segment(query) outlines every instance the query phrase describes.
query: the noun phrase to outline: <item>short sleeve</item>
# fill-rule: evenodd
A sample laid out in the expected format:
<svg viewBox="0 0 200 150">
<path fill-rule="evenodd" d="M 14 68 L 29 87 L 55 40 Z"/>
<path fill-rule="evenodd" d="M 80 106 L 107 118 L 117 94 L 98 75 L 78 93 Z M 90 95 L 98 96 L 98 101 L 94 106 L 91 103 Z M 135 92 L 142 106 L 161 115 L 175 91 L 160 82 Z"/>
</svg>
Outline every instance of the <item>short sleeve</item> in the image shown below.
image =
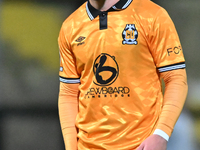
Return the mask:
<svg viewBox="0 0 200 150">
<path fill-rule="evenodd" d="M 185 61 L 181 44 L 175 27 L 173 22 L 167 12 L 162 7 L 157 14 L 154 20 L 150 34 L 150 49 L 154 59 L 154 61 L 159 72 L 164 72 L 178 69 L 182 69 L 185 68 Z"/>
<path fill-rule="evenodd" d="M 69 40 L 67 38 L 66 33 L 70 34 L 69 33 L 64 26 L 64 24 L 61 28 L 58 39 L 59 50 L 60 60 L 60 67 L 59 74 L 60 78 L 59 78 L 61 82 L 68 83 L 78 83 L 80 82 L 80 78 L 77 72 L 76 65 L 76 60 L 71 49 Z"/>
</svg>

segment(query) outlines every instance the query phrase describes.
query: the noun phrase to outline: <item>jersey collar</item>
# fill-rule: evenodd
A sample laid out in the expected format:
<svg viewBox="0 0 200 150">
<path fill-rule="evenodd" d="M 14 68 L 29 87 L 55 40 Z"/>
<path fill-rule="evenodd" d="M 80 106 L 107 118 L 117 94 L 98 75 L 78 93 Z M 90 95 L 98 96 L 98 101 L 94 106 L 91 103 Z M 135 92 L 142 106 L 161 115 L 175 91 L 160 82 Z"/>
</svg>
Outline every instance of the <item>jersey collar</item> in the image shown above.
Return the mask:
<svg viewBox="0 0 200 150">
<path fill-rule="evenodd" d="M 121 10 L 125 9 L 130 5 L 133 0 L 121 0 L 119 1 L 113 6 L 108 10 L 105 12 L 114 11 Z M 88 15 L 91 20 L 95 19 L 98 15 L 102 14 L 103 12 L 94 8 L 90 3 L 89 0 L 88 1 L 86 5 L 86 10 Z"/>
</svg>

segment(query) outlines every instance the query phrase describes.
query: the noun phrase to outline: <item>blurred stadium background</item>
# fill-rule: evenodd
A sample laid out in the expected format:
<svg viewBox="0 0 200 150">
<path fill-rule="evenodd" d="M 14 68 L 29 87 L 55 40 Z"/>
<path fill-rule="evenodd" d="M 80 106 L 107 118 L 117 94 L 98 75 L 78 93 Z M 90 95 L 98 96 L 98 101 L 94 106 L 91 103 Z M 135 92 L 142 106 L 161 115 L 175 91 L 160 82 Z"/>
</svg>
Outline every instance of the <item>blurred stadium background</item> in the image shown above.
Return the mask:
<svg viewBox="0 0 200 150">
<path fill-rule="evenodd" d="M 59 83 L 58 79 L 59 61 L 57 41 L 58 34 L 62 23 L 64 19 L 84 2 L 84 0 L 28 0 L 0 0 L 0 91 L 0 150 L 64 150 L 64 145 L 60 128 L 57 106 L 58 88 Z M 199 32 L 200 18 L 200 0 L 169 0 L 165 1 L 161 0 L 153 0 L 166 9 L 174 22 L 181 40 L 186 60 L 189 87 L 189 91 L 186 104 L 179 120 L 176 126 L 169 144 L 168 150 L 199 150 L 200 136 L 200 58 L 199 44 L 200 36 Z"/>
</svg>

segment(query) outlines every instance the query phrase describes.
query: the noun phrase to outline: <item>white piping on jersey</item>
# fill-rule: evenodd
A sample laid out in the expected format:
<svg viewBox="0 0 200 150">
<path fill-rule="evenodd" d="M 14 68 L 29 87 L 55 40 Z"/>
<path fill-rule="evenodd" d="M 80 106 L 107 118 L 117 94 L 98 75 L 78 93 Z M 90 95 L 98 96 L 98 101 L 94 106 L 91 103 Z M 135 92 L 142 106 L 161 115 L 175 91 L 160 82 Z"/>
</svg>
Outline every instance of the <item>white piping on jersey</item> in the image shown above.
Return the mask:
<svg viewBox="0 0 200 150">
<path fill-rule="evenodd" d="M 69 79 L 71 80 L 67 79 L 66 79 L 59 77 L 60 82 L 67 83 L 80 83 L 80 79 Z"/>
<path fill-rule="evenodd" d="M 89 12 L 88 1 L 86 5 L 86 10 L 90 19 L 93 20 L 94 18 L 90 11 Z"/>
<path fill-rule="evenodd" d="M 184 64 L 177 64 L 179 65 L 170 66 L 166 67 L 168 66 L 161 68 L 157 69 L 160 71 L 158 72 L 172 71 L 170 70 L 182 69 L 186 67 L 186 65 Z"/>
<path fill-rule="evenodd" d="M 133 0 L 128 0 L 126 4 L 121 8 L 124 9 L 128 7 L 132 1 Z"/>
</svg>

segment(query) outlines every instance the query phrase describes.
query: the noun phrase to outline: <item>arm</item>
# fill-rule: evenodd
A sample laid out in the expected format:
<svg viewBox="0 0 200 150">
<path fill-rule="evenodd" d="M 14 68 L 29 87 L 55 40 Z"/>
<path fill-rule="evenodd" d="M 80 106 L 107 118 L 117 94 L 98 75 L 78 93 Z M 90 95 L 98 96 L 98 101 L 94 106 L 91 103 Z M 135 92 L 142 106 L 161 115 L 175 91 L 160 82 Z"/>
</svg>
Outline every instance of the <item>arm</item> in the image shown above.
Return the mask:
<svg viewBox="0 0 200 150">
<path fill-rule="evenodd" d="M 75 122 L 78 111 L 78 95 L 79 91 L 78 88 L 79 84 L 69 84 L 60 82 L 59 103 L 58 101 L 59 112 L 60 122 L 65 145 L 65 149 L 70 150 L 77 150 L 77 133 L 75 125 Z"/>
<path fill-rule="evenodd" d="M 157 129 L 160 129 L 164 131 L 167 135 L 171 136 L 171 134 L 175 125 L 175 124 L 179 117 L 185 102 L 188 90 L 187 79 L 186 73 L 185 69 L 180 69 L 178 70 L 171 71 L 169 72 L 165 72 L 161 73 L 161 77 L 162 77 L 165 83 L 164 106 L 163 104 L 163 107 L 162 112 L 159 119 Z"/>
<path fill-rule="evenodd" d="M 182 110 L 187 94 L 188 89 L 187 82 L 186 72 L 185 69 L 178 69 L 180 70 L 175 70 L 161 73 L 161 77 L 162 77 L 165 83 L 165 89 L 163 107 L 159 120 L 158 119 L 157 131 L 160 130 L 161 132 L 157 133 L 156 132 L 145 140 L 139 147 L 137 150 L 166 150 L 167 146 L 167 139 L 163 136 L 162 132 L 166 135 L 169 137 L 171 134 L 177 120 Z"/>
<path fill-rule="evenodd" d="M 76 58 L 74 55 L 71 45 L 71 38 L 73 27 L 72 29 L 71 23 L 67 18 L 63 23 L 61 28 L 60 31 L 58 39 L 59 50 L 60 60 L 60 68 L 59 75 L 60 83 L 59 100 L 58 104 L 59 108 L 59 114 L 61 127 L 66 150 L 77 150 L 77 133 L 75 125 L 76 118 L 78 111 L 78 101 L 79 91 L 78 87 L 80 82 L 80 76 L 77 71 L 76 62 Z"/>
</svg>

